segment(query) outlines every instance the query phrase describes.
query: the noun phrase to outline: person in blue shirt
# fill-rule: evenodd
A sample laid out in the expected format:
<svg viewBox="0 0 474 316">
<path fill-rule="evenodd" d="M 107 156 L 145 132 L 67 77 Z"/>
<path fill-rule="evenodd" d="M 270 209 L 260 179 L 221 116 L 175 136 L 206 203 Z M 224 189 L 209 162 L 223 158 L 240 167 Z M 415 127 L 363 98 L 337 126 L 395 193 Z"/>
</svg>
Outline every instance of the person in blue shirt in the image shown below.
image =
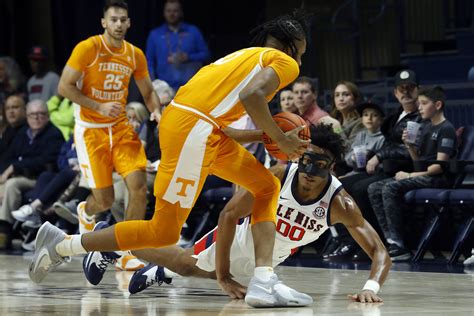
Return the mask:
<svg viewBox="0 0 474 316">
<path fill-rule="evenodd" d="M 183 14 L 181 2 L 178 0 L 166 0 L 164 7 L 164 15 L 165 23 L 150 32 L 147 40 L 146 53 L 150 76 L 152 80 L 159 79 L 166 81 L 172 88 L 176 90 L 187 82 L 209 59 L 209 51 L 206 43 L 200 30 L 194 25 L 183 22 Z"/>
</svg>

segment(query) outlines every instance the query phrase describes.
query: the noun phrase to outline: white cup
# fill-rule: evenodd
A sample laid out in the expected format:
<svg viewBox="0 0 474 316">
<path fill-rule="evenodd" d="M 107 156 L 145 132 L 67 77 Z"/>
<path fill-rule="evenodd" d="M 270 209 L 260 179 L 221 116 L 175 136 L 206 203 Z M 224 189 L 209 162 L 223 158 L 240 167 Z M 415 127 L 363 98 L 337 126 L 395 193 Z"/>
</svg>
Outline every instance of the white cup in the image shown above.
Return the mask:
<svg viewBox="0 0 474 316">
<path fill-rule="evenodd" d="M 421 124 L 418 123 L 413 121 L 408 121 L 407 124 L 407 138 L 406 140 L 408 143 L 415 144 L 416 142 L 417 137 Z"/>
<path fill-rule="evenodd" d="M 360 146 L 355 146 L 353 150 L 354 151 L 355 159 L 356 164 L 358 169 L 365 168 L 366 166 L 366 146 L 364 145 L 358 145 Z"/>
</svg>

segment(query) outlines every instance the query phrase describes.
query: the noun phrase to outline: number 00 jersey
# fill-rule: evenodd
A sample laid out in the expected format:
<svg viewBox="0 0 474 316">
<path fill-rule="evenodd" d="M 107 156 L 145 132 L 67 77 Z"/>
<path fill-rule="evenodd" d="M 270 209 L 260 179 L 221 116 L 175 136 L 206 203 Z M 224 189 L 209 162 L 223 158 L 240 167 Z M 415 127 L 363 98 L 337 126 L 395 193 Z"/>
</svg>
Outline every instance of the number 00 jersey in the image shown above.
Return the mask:
<svg viewBox="0 0 474 316">
<path fill-rule="evenodd" d="M 295 194 L 297 182 L 298 168 L 298 164 L 294 163 L 288 165 L 285 177 L 282 181 L 282 186 L 278 203 L 277 214 L 276 233 L 273 257 L 274 264 L 277 265 L 286 259 L 291 253 L 292 249 L 308 244 L 316 240 L 327 230 L 330 225 L 330 206 L 333 199 L 342 188 L 342 185 L 336 177 L 330 176 L 327 184 L 321 193 L 311 201 L 303 203 L 296 198 Z M 246 247 L 249 252 L 253 254 L 253 242 L 251 230 L 249 226 L 248 219 L 244 224 L 240 226 L 236 233 L 236 238 L 242 247 Z"/>
<path fill-rule="evenodd" d="M 84 95 L 100 103 L 104 103 L 114 101 L 120 102 L 124 108 L 127 102 L 128 90 L 130 80 L 132 73 L 136 81 L 145 78 L 148 74 L 146 59 L 142 51 L 138 48 L 124 40 L 121 48 L 115 48 L 108 45 L 103 35 L 99 35 L 88 38 L 76 45 L 67 63 L 68 66 L 82 73 L 81 79 L 78 83 L 78 87 Z M 119 118 L 111 118 L 102 116 L 95 111 L 75 105 L 75 118 L 82 121 L 96 123 L 111 123 L 116 121 L 125 119 L 125 110 Z"/>
</svg>

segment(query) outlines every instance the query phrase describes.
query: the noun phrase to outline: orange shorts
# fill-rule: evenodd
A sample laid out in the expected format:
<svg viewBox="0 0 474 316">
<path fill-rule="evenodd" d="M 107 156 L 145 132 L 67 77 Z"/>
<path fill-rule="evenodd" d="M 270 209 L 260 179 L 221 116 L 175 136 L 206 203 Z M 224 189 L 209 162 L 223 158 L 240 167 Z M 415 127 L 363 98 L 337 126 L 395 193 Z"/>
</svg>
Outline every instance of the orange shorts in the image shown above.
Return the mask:
<svg viewBox="0 0 474 316">
<path fill-rule="evenodd" d="M 212 124 L 196 115 L 174 106 L 168 106 L 164 112 L 160 124 L 159 134 L 161 151 L 162 155 L 155 181 L 154 191 L 156 198 L 155 213 L 152 219 L 148 221 L 129 221 L 117 223 L 115 227 L 115 236 L 120 249 L 128 250 L 168 246 L 178 240 L 180 231 L 201 191 L 208 174 L 212 174 L 239 185 L 251 192 L 255 198 L 252 211 L 252 223 L 267 221 L 275 221 L 277 204 L 280 186 L 279 180 L 254 157 L 251 153 Z"/>
<path fill-rule="evenodd" d="M 94 188 L 99 189 L 109 187 L 113 185 L 112 174 L 114 170 L 124 178 L 131 173 L 138 170 L 145 170 L 147 161 L 143 146 L 137 134 L 129 124 L 127 120 L 123 120 L 112 125 L 108 124 L 97 124 L 85 122 L 79 122 L 76 120 L 74 131 L 74 139 L 79 163 L 83 174 L 90 188 Z"/>
</svg>

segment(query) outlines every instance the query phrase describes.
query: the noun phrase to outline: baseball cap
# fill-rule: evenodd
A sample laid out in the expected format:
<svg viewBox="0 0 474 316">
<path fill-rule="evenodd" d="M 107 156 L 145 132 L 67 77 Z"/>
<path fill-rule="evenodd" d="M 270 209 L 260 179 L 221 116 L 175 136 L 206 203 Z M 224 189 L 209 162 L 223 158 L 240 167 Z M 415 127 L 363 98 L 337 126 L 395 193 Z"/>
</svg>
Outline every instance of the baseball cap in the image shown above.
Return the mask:
<svg viewBox="0 0 474 316">
<path fill-rule="evenodd" d="M 417 85 L 419 84 L 417 79 L 416 76 L 415 72 L 411 71 L 413 70 L 402 70 L 398 72 L 395 76 L 395 86 L 398 86 L 404 84 L 412 84 Z"/>
<path fill-rule="evenodd" d="M 43 46 L 33 46 L 30 50 L 28 57 L 29 59 L 38 60 L 45 60 L 47 59 L 49 55 L 47 49 Z"/>
<path fill-rule="evenodd" d="M 358 113 L 362 116 L 363 111 L 368 108 L 371 108 L 377 110 L 381 115 L 383 118 L 385 115 L 382 105 L 384 101 L 381 97 L 375 96 L 369 97 L 371 98 L 366 97 L 358 104 L 357 109 Z"/>
</svg>

